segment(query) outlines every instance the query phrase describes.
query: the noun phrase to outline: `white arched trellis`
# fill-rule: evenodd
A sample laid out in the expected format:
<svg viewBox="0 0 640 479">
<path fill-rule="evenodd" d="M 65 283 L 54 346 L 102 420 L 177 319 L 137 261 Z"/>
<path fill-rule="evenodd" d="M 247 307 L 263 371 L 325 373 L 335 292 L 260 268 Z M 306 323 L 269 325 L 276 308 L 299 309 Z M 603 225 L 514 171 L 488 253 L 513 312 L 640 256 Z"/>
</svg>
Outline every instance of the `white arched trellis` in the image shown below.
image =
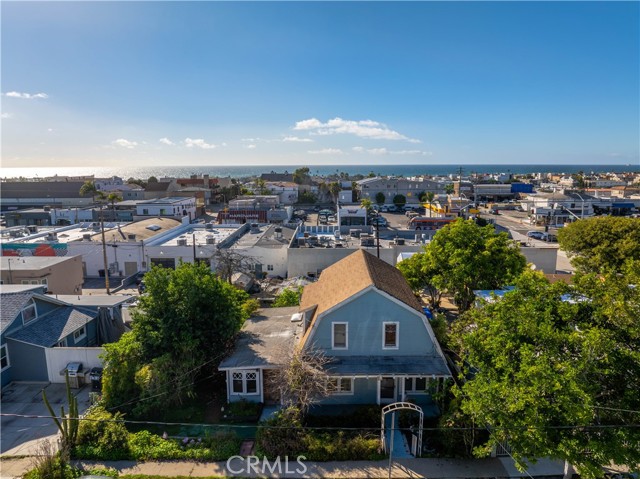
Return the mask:
<svg viewBox="0 0 640 479">
<path fill-rule="evenodd" d="M 422 435 L 424 414 L 421 408 L 415 404 L 408 402 L 397 402 L 388 405 L 382 408 L 381 417 L 381 439 L 384 452 L 389 449 L 390 459 L 391 460 L 392 449 L 393 444 L 388 448 L 385 439 L 385 415 L 392 412 L 392 419 L 391 423 L 393 428 L 395 421 L 395 412 L 399 410 L 412 410 L 418 413 L 420 418 L 416 456 L 420 455 L 422 448 Z M 392 431 L 391 437 L 393 442 L 393 429 Z"/>
</svg>

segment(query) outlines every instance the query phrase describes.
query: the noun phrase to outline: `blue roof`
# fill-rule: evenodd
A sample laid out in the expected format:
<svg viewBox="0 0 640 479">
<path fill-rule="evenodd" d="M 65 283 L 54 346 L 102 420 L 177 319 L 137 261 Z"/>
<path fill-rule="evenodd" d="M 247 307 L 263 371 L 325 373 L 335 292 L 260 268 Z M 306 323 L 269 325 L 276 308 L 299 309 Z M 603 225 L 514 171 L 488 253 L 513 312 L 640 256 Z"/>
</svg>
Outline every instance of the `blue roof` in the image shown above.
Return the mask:
<svg viewBox="0 0 640 479">
<path fill-rule="evenodd" d="M 25 327 L 8 335 L 7 338 L 43 347 L 51 347 L 64 338 L 68 336 L 97 317 L 97 312 L 85 309 L 80 309 L 69 306 L 59 308 L 42 316 L 30 323 Z"/>
<path fill-rule="evenodd" d="M 356 375 L 360 376 L 393 375 L 422 375 L 427 376 L 431 375 L 446 376 L 452 376 L 443 357 L 439 355 L 437 356 L 348 356 L 332 357 L 330 361 L 324 367 L 328 374 L 332 375 L 343 376 Z"/>
</svg>

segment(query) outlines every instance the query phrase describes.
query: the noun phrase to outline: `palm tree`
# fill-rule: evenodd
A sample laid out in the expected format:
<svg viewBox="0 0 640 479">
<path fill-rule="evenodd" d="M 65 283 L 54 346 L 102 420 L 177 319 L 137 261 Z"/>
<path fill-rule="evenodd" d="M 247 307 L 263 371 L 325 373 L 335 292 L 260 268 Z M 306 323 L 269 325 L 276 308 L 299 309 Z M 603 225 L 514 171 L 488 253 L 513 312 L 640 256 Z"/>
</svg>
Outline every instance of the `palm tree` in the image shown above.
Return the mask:
<svg viewBox="0 0 640 479">
<path fill-rule="evenodd" d="M 431 210 L 433 200 L 434 200 L 435 195 L 434 193 L 430 191 L 431 192 L 427 192 L 424 196 L 425 201 L 428 202 L 429 206 L 429 217 L 433 216 L 432 215 L 432 208 Z"/>
<path fill-rule="evenodd" d="M 338 201 L 339 194 L 342 189 L 340 183 L 336 182 L 333 182 L 329 184 L 329 191 L 332 196 L 333 197 L 335 202 L 337 203 Z"/>
</svg>

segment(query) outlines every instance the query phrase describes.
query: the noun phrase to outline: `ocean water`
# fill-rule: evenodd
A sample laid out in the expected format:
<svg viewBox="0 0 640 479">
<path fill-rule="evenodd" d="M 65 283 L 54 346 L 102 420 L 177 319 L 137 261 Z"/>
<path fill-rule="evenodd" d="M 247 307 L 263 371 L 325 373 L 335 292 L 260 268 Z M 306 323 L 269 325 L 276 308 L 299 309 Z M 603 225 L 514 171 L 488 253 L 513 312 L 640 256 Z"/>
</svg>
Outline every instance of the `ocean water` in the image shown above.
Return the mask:
<svg viewBox="0 0 640 479">
<path fill-rule="evenodd" d="M 430 175 L 445 176 L 459 173 L 461 167 L 464 176 L 480 173 L 513 173 L 522 174 L 542 172 L 559 173 L 596 172 L 640 172 L 640 165 L 543 165 L 503 164 L 469 165 L 436 164 L 432 165 L 281 165 L 225 166 L 216 165 L 204 166 L 104 167 L 1 168 L 0 178 L 42 178 L 56 175 L 65 176 L 75 176 L 94 175 L 98 177 L 118 176 L 127 179 L 132 177 L 146 179 L 151 176 L 162 177 L 187 177 L 193 174 L 239 178 L 259 175 L 263 173 L 275 172 L 279 173 L 292 172 L 298 167 L 309 166 L 311 174 L 326 176 L 344 171 L 350 175 L 361 174 L 366 175 L 371 172 L 385 176 L 389 175 L 400 176 Z"/>
</svg>

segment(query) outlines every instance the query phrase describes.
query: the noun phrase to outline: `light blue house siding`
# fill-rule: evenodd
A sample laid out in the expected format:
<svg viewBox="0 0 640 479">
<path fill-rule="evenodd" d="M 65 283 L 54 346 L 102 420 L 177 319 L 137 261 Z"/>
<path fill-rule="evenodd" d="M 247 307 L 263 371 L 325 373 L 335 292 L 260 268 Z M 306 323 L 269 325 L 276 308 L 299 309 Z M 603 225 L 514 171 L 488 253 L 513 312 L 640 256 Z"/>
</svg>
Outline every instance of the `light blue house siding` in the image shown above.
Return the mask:
<svg viewBox="0 0 640 479">
<path fill-rule="evenodd" d="M 378 381 L 377 377 L 367 378 L 361 377 L 353 378 L 353 394 L 333 394 L 323 398 L 320 402 L 323 405 L 354 404 L 376 404 L 378 401 Z"/>
<path fill-rule="evenodd" d="M 316 321 L 316 328 L 309 340 L 308 344 L 314 348 L 322 350 L 328 356 L 397 356 L 434 355 L 435 347 L 428 333 L 420 313 L 409 309 L 392 300 L 387 296 L 375 290 L 371 290 L 334 310 L 328 313 L 323 317 Z M 383 322 L 398 322 L 399 345 L 398 349 L 383 349 Z M 348 324 L 347 340 L 348 344 L 346 349 L 332 349 L 332 322 L 344 322 Z"/>
</svg>

